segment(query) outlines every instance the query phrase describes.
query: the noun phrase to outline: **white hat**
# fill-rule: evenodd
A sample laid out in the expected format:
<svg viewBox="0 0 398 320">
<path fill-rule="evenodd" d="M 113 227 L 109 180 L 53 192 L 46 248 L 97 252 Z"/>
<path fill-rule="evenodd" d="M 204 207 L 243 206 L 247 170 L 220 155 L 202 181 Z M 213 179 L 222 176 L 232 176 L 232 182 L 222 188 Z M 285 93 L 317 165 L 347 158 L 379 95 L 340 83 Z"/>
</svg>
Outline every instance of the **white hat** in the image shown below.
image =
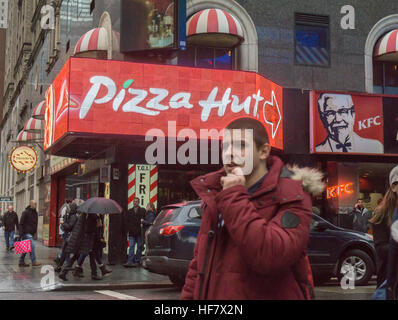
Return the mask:
<svg viewBox="0 0 398 320">
<path fill-rule="evenodd" d="M 389 177 L 389 178 L 390 185 L 391 187 L 394 182 L 398 182 L 398 166 L 395 166 L 391 171 Z"/>
</svg>

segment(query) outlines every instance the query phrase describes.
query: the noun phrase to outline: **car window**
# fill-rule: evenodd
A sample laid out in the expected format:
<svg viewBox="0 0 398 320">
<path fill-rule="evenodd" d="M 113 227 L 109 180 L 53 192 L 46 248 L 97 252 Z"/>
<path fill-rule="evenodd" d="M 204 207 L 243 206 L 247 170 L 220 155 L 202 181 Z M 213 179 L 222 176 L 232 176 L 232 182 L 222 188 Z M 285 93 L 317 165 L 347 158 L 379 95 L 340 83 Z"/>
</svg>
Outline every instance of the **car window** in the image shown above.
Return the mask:
<svg viewBox="0 0 398 320">
<path fill-rule="evenodd" d="M 191 219 L 201 219 L 202 212 L 202 208 L 198 207 L 194 207 L 192 208 L 191 208 L 188 214 L 188 218 Z"/>
<path fill-rule="evenodd" d="M 166 208 L 161 211 L 157 217 L 155 221 L 156 224 L 162 224 L 166 222 L 170 222 L 174 220 L 178 215 L 180 212 L 182 208 L 180 207 L 176 208 Z"/>
</svg>

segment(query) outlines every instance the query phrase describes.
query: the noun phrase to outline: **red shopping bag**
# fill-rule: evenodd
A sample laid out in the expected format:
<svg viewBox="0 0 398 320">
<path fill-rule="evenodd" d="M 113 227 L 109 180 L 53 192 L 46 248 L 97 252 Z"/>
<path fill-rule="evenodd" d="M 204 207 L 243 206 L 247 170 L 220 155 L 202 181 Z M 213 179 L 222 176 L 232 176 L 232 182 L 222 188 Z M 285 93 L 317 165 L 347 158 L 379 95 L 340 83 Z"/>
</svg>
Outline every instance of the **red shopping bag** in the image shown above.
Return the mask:
<svg viewBox="0 0 398 320">
<path fill-rule="evenodd" d="M 28 253 L 31 252 L 31 241 L 29 240 L 22 240 L 24 241 L 19 241 L 14 243 L 14 250 L 16 254 Z"/>
</svg>

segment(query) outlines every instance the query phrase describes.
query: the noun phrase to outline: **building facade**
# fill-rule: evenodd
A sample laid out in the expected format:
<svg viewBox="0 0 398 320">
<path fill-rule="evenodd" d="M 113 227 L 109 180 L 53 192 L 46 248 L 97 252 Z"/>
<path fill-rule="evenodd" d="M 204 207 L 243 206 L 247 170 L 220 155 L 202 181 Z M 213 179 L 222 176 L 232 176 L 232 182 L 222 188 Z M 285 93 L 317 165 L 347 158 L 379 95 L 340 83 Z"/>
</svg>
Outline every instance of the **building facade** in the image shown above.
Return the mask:
<svg viewBox="0 0 398 320">
<path fill-rule="evenodd" d="M 329 193 L 313 201 L 323 214 L 338 223 L 356 198 L 364 197 L 369 208 L 374 209 L 376 203 L 385 190 L 385 176 L 396 160 L 395 141 L 390 141 L 389 152 L 381 152 L 383 156 L 369 152 L 318 152 L 310 146 L 315 134 L 311 117 L 317 116 L 317 105 L 323 92 L 352 95 L 354 103 L 376 97 L 368 94 L 378 94 L 376 99 L 381 113 L 394 115 L 398 91 L 397 58 L 393 51 L 388 51 L 383 38 L 398 28 L 398 1 L 352 1 L 348 7 L 344 1 L 322 0 L 318 1 L 218 0 L 187 0 L 187 50 L 141 54 L 127 51 L 124 39 L 138 39 L 139 33 L 126 34 L 121 0 L 102 1 L 98 0 L 23 0 L 9 2 L 3 107 L 1 130 L 0 196 L 12 196 L 19 215 L 31 198 L 38 199 L 42 225 L 40 233 L 46 245 L 57 245 L 58 210 L 67 197 L 83 199 L 93 196 L 107 195 L 116 200 L 127 210 L 135 191 L 134 179 L 139 169 L 145 171 L 146 184 L 151 191 L 142 202 L 157 201 L 157 206 L 196 198 L 188 183 L 193 177 L 218 167 L 171 164 L 145 168 L 144 147 L 139 141 L 130 138 L 115 140 L 101 137 L 61 144 L 44 153 L 44 121 L 36 139 L 30 142 L 39 152 L 39 164 L 32 173 L 16 174 L 7 161 L 10 150 L 20 143 L 17 138 L 37 106 L 46 99 L 48 90 L 71 57 L 211 69 L 232 70 L 255 73 L 283 87 L 283 147 L 275 150 L 287 162 L 319 167 L 327 173 Z M 108 233 L 116 261 L 124 249 L 117 249 L 123 241 L 120 218 L 112 217 L 108 224 L 116 231 Z M 351 198 L 343 198 L 334 191 L 346 178 L 356 186 L 345 187 Z M 160 31 L 167 33 L 166 27 L 153 18 L 151 41 L 160 36 Z M 380 139 L 387 144 L 392 124 L 386 125 Z M 356 106 L 356 115 L 365 121 L 368 114 L 361 115 Z"/>
</svg>

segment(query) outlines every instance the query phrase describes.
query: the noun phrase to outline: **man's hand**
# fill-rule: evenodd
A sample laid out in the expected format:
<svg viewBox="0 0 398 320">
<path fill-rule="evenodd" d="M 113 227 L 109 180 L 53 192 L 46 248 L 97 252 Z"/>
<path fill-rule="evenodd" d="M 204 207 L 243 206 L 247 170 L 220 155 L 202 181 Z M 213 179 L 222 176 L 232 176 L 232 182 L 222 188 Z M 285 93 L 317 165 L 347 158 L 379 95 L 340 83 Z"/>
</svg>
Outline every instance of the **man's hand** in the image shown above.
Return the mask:
<svg viewBox="0 0 398 320">
<path fill-rule="evenodd" d="M 246 182 L 242 169 L 239 167 L 237 167 L 233 169 L 232 173 L 228 174 L 220 179 L 220 182 L 223 187 L 223 191 L 224 190 L 237 185 L 241 185 L 245 186 Z"/>
<path fill-rule="evenodd" d="M 2 230 L 5 230 L 5 226 L 1 227 L 4 229 Z"/>
</svg>

